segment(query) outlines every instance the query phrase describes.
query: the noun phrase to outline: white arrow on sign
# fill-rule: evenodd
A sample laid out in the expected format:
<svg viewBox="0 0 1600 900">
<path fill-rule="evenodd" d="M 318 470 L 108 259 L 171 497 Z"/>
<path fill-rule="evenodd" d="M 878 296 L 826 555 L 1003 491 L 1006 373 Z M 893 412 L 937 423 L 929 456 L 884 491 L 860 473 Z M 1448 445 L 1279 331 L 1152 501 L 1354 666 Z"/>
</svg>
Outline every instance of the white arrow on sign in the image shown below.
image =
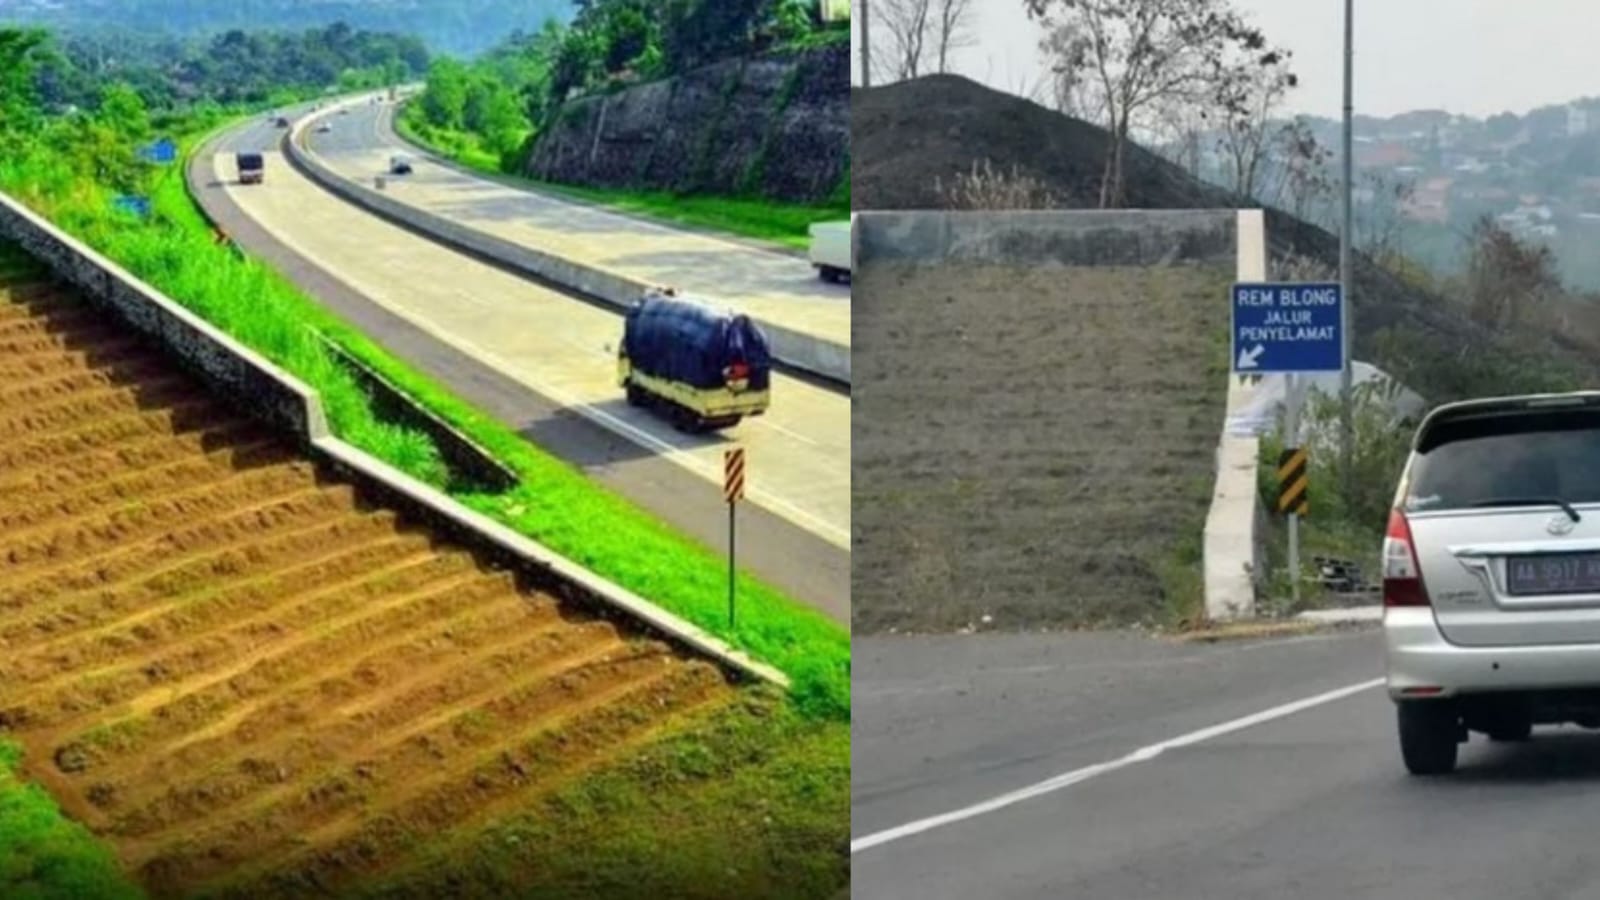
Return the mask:
<svg viewBox="0 0 1600 900">
<path fill-rule="evenodd" d="M 1237 369 L 1251 369 L 1255 368 L 1260 357 L 1265 351 L 1264 345 L 1259 344 L 1248 350 L 1241 350 L 1237 363 Z"/>
</svg>

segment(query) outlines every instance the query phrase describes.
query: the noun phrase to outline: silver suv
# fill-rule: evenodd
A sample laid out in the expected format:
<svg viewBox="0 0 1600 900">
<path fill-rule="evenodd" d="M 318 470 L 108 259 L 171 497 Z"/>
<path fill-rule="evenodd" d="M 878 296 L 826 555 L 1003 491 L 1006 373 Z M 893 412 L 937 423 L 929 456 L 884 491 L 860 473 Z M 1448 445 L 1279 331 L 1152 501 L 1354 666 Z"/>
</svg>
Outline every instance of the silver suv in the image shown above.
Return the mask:
<svg viewBox="0 0 1600 900">
<path fill-rule="evenodd" d="M 1397 706 L 1401 749 L 1408 771 L 1418 775 L 1445 774 L 1455 769 L 1458 745 L 1474 730 L 1498 741 L 1526 741 L 1534 724 L 1568 723 L 1600 729 L 1600 391 L 1470 401 L 1443 406 L 1430 413 L 1419 427 L 1398 488 L 1383 550 L 1387 686 Z"/>
</svg>

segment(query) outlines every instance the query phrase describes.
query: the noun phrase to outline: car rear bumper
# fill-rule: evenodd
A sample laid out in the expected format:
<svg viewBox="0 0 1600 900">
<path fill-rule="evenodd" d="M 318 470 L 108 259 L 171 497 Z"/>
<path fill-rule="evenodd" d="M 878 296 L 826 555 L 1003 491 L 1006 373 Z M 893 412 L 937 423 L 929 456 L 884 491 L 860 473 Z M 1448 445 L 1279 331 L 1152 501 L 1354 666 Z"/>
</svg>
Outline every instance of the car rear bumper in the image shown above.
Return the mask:
<svg viewBox="0 0 1600 900">
<path fill-rule="evenodd" d="M 1495 647 L 1461 646 L 1448 642 L 1437 627 L 1431 607 L 1387 608 L 1384 618 L 1388 690 L 1392 699 L 1420 699 L 1502 691 L 1600 687 L 1600 644 L 1534 645 Z"/>
</svg>

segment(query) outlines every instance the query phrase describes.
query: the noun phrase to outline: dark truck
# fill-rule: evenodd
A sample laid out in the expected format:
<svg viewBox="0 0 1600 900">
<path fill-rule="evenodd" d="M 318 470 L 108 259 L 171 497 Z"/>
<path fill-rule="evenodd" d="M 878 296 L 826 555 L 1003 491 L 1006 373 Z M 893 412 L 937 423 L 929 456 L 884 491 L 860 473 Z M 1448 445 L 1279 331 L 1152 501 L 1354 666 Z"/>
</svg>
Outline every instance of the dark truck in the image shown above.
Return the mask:
<svg viewBox="0 0 1600 900">
<path fill-rule="evenodd" d="M 264 161 L 262 153 L 242 152 L 236 155 L 236 161 L 240 184 L 261 184 L 264 179 Z"/>
<path fill-rule="evenodd" d="M 703 305 L 652 293 L 635 304 L 626 314 L 624 334 L 619 351 L 619 377 L 630 405 L 660 409 L 678 429 L 692 433 L 731 427 L 745 416 L 763 415 L 769 405 L 771 358 L 766 338 L 747 316 L 715 311 Z"/>
</svg>

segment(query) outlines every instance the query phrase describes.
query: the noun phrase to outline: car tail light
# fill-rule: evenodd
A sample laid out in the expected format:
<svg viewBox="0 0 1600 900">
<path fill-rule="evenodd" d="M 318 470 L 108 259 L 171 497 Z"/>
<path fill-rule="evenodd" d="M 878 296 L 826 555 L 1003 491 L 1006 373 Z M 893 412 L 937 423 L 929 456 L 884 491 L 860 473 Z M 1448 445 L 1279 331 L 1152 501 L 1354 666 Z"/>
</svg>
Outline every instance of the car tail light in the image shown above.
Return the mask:
<svg viewBox="0 0 1600 900">
<path fill-rule="evenodd" d="M 749 376 L 749 368 L 745 362 L 739 361 L 731 364 L 725 371 L 726 380 L 730 382 L 745 381 Z"/>
<path fill-rule="evenodd" d="M 1383 594 L 1385 607 L 1406 606 L 1426 606 L 1430 604 L 1422 579 L 1409 523 L 1399 508 L 1391 512 L 1383 548 Z"/>
</svg>

